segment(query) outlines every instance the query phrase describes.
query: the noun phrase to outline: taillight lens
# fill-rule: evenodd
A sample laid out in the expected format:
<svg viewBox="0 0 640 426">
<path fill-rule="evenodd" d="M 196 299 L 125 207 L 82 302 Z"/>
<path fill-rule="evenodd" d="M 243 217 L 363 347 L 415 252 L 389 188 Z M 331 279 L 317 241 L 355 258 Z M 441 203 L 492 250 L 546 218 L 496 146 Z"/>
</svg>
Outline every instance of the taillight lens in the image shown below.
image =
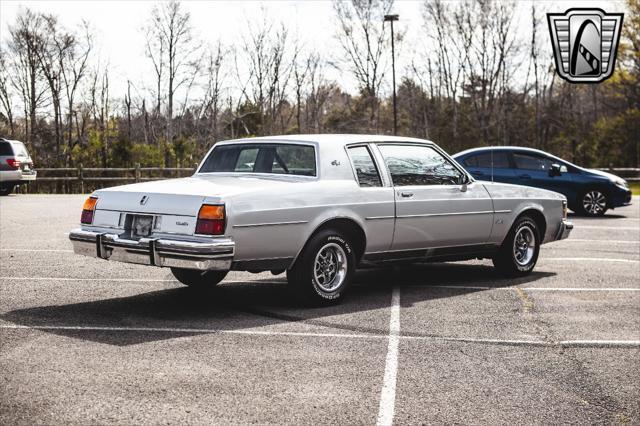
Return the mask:
<svg viewBox="0 0 640 426">
<path fill-rule="evenodd" d="M 18 169 L 20 168 L 21 164 L 21 162 L 20 161 L 15 159 L 10 158 L 6 160 L 7 164 L 12 168 L 17 170 Z"/>
<path fill-rule="evenodd" d="M 95 210 L 96 202 L 97 204 L 98 198 L 96 197 L 88 197 L 84 204 L 81 216 L 81 224 L 92 224 Z"/>
<path fill-rule="evenodd" d="M 214 235 L 224 235 L 226 223 L 225 216 L 225 209 L 223 205 L 211 205 L 203 204 L 199 210 L 195 233 L 197 234 Z"/>
</svg>

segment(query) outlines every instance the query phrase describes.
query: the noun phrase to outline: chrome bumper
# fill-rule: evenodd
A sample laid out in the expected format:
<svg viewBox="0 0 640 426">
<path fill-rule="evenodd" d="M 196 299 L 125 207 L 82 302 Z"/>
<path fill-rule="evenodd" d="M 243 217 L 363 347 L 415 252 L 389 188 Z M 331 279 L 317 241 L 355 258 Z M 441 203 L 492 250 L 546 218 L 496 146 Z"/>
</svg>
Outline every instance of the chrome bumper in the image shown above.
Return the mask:
<svg viewBox="0 0 640 426">
<path fill-rule="evenodd" d="M 179 240 L 146 238 L 135 240 L 121 238 L 116 234 L 102 233 L 77 229 L 70 232 L 69 236 L 76 254 L 122 262 L 164 267 L 172 267 L 203 270 L 230 270 L 235 250 L 235 244 L 231 238 L 221 238 L 206 242 L 199 242 Z"/>
<path fill-rule="evenodd" d="M 573 223 L 565 219 L 563 219 L 561 223 L 558 231 L 556 235 L 556 240 L 560 240 L 568 238 L 573 228 Z"/>
</svg>

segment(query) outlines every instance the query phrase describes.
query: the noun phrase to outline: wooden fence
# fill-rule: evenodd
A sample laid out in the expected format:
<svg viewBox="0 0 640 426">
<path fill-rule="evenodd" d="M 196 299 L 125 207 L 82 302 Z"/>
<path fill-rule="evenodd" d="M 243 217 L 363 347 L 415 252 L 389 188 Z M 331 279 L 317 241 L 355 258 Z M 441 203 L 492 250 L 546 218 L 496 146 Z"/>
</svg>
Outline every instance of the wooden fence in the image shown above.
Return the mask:
<svg viewBox="0 0 640 426">
<path fill-rule="evenodd" d="M 179 168 L 141 167 L 138 163 L 135 167 L 127 168 L 83 168 L 81 163 L 77 168 L 37 168 L 38 176 L 36 181 L 21 187 L 20 192 L 27 193 L 87 193 L 100 188 L 131 183 L 190 176 L 195 172 L 197 165 L 191 168 L 187 167 Z M 640 182 L 640 168 L 601 168 L 597 170 L 610 172 L 624 178 L 630 182 Z"/>
<path fill-rule="evenodd" d="M 132 183 L 190 176 L 195 172 L 197 165 L 193 167 L 174 168 L 152 167 L 141 167 L 138 163 L 135 167 L 125 168 L 107 168 L 83 167 L 81 163 L 77 168 L 37 168 L 38 175 L 36 181 L 24 186 L 21 192 L 36 193 L 87 193 L 101 188 Z"/>
</svg>

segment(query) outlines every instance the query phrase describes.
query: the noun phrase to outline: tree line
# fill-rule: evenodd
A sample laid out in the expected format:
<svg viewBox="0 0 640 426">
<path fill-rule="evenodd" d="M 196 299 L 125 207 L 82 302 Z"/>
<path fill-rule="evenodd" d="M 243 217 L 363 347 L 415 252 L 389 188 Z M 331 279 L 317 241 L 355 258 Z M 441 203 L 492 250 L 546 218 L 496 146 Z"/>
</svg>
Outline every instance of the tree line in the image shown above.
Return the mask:
<svg viewBox="0 0 640 426">
<path fill-rule="evenodd" d="M 233 45 L 197 38 L 189 11 L 178 1 L 152 5 L 143 29 L 145 57 L 154 73 L 145 81 L 127 81 L 125 93 L 112 92 L 113 72 L 100 56 L 90 22 L 83 22 L 76 28 L 65 28 L 56 16 L 23 8 L 5 32 L 0 49 L 0 136 L 26 142 L 32 156 L 40 167 L 84 166 L 119 167 L 135 165 L 171 167 L 192 166 L 217 141 L 237 137 L 300 133 L 392 133 L 393 113 L 390 92 L 390 32 L 382 18 L 393 11 L 393 0 L 335 1 L 333 8 L 335 27 L 335 37 L 341 49 L 328 56 L 303 46 L 289 26 L 261 14 L 261 19 L 249 23 Z M 405 65 L 397 71 L 398 134 L 434 140 L 450 153 L 477 146 L 496 145 L 522 145 L 546 150 L 585 166 L 639 167 L 640 121 L 640 0 L 628 0 L 614 76 L 600 84 L 570 84 L 561 79 L 555 71 L 545 13 L 535 2 L 526 5 L 526 23 L 516 19 L 523 5 L 505 1 L 465 0 L 455 3 L 438 0 L 426 0 L 421 8 L 421 45 L 403 46 L 405 32 L 399 24 L 395 42 Z M 330 68 L 349 73 L 357 83 L 357 91 L 350 93 L 340 82 L 328 78 Z"/>
</svg>

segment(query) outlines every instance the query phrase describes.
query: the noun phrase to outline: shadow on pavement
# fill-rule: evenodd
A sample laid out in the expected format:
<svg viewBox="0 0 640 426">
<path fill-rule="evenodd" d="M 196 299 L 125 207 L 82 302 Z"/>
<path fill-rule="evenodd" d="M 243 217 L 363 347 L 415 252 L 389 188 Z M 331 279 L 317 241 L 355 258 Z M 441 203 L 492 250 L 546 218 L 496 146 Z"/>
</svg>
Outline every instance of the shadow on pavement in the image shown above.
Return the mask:
<svg viewBox="0 0 640 426">
<path fill-rule="evenodd" d="M 156 330 L 101 330 L 43 329 L 49 333 L 121 346 L 199 334 L 201 330 L 221 331 L 246 330 L 280 324 L 295 323 L 330 328 L 329 332 L 387 334 L 387 319 L 391 288 L 395 285 L 425 287 L 420 301 L 459 296 L 485 289 L 463 287 L 502 287 L 528 283 L 554 274 L 545 272 L 534 272 L 526 277 L 515 279 L 500 278 L 491 266 L 483 265 L 443 263 L 358 271 L 351 291 L 341 304 L 327 307 L 303 307 L 290 297 L 282 276 L 268 280 L 256 280 L 244 282 L 224 283 L 208 292 L 195 292 L 185 287 L 143 293 L 133 296 L 56 306 L 44 306 L 12 311 L 0 316 L 2 320 L 34 328 L 51 326 L 179 329 L 170 331 Z M 381 309 L 385 319 L 378 328 L 365 317 L 356 319 L 350 323 L 344 319 L 350 314 L 365 313 Z M 462 287 L 458 289 L 430 291 L 428 287 L 447 285 Z"/>
</svg>

